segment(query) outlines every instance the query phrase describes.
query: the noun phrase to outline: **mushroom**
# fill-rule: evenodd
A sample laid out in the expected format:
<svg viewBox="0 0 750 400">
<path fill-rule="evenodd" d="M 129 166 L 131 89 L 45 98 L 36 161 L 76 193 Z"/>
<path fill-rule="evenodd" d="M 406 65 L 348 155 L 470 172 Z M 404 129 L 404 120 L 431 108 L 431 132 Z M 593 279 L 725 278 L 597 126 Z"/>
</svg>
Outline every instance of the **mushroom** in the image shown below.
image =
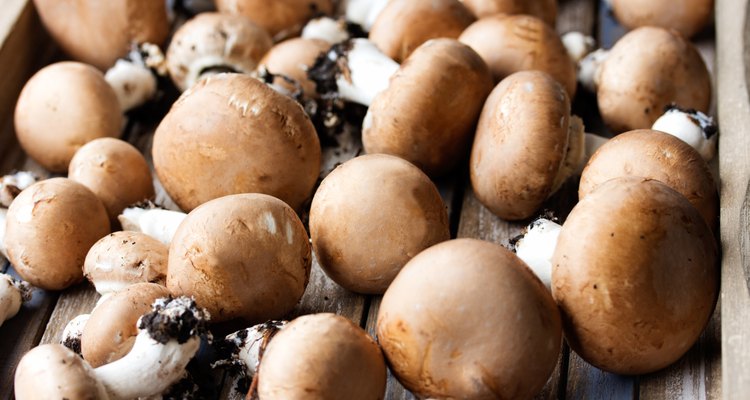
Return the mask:
<svg viewBox="0 0 750 400">
<path fill-rule="evenodd" d="M 577 65 L 589 54 L 596 49 L 596 42 L 594 38 L 577 31 L 571 31 L 561 35 L 561 40 L 568 54 L 573 61 Z"/>
<path fill-rule="evenodd" d="M 697 210 L 680 194 L 658 181 L 637 177 L 619 177 L 606 182 L 579 202 L 568 217 L 561 231 L 552 262 L 552 293 L 563 315 L 565 336 L 572 349 L 588 362 L 601 369 L 618 374 L 637 375 L 654 372 L 675 362 L 691 348 L 710 319 L 717 299 L 719 284 L 719 269 L 717 247 L 711 231 Z"/>
<path fill-rule="evenodd" d="M 322 40 L 330 44 L 339 43 L 348 40 L 351 36 L 350 30 L 346 20 L 342 18 L 335 19 L 327 16 L 322 16 L 312 19 L 306 24 L 301 33 L 301 38 L 306 39 L 313 39 Z"/>
<path fill-rule="evenodd" d="M 675 1 L 653 0 L 610 0 L 611 9 L 615 17 L 621 24 L 630 29 L 646 26 L 656 26 L 677 31 L 685 37 L 692 37 L 703 29 L 711 20 L 714 7 L 714 0 L 679 0 Z"/>
<path fill-rule="evenodd" d="M 183 212 L 163 209 L 149 202 L 129 207 L 124 210 L 117 218 L 122 226 L 123 230 L 130 231 L 142 232 L 156 239 L 167 246 L 171 243 L 173 237 L 177 229 L 187 215 Z"/>
<path fill-rule="evenodd" d="M 347 0 L 345 12 L 346 21 L 359 25 L 365 32 L 368 32 L 374 24 L 382 10 L 386 7 L 390 0 Z"/>
<path fill-rule="evenodd" d="M 384 154 L 374 154 L 355 158 L 338 167 L 324 179 L 315 195 L 311 206 L 309 223 L 313 247 L 321 266 L 329 277 L 346 289 L 359 293 L 382 294 L 387 288 L 407 261 L 426 248 L 450 238 L 448 215 L 438 190 L 429 178 L 415 166 L 404 160 Z"/>
<path fill-rule="evenodd" d="M 308 282 L 311 266 L 311 251 L 308 236 L 301 222 L 293 210 L 280 200 L 264 194 L 237 194 L 209 201 L 191 212 L 177 230 L 169 251 L 167 286 L 172 294 L 192 296 L 210 312 L 214 321 L 221 322 L 236 318 L 257 322 L 283 317 L 292 309 L 302 296 Z"/>
<path fill-rule="evenodd" d="M 277 44 L 268 51 L 259 62 L 259 66 L 263 67 L 272 74 L 279 74 L 290 78 L 298 83 L 302 87 L 304 96 L 311 98 L 317 96 L 315 82 L 307 78 L 307 71 L 315 62 L 318 56 L 326 52 L 331 45 L 323 40 L 316 39 L 292 38 Z M 281 85 L 288 92 L 292 93 L 299 88 L 288 82 L 282 82 Z"/>
<path fill-rule="evenodd" d="M 562 227 L 556 221 L 542 217 L 535 220 L 524 229 L 523 234 L 513 241 L 513 250 L 520 259 L 524 261 L 535 274 L 549 289 L 551 285 L 552 266 L 551 262 L 557 243 L 560 231 Z"/>
<path fill-rule="evenodd" d="M 702 112 L 690 109 L 683 109 L 676 105 L 672 104 L 667 109 L 664 114 L 655 121 L 651 129 L 665 132 L 677 137 L 691 146 L 696 149 L 707 162 L 715 156 L 718 137 L 718 128 L 713 118 L 707 115 Z"/>
<path fill-rule="evenodd" d="M 0 178 L 0 264 L 4 262 L 7 258 L 7 253 L 5 244 L 5 237 L 7 213 L 7 208 L 18 195 L 23 190 L 40 179 L 35 173 L 25 171 L 21 171 L 13 174 L 6 175 Z"/>
<path fill-rule="evenodd" d="M 19 281 L 4 273 L 0 273 L 0 324 L 16 315 L 20 309 L 22 303 L 31 299 L 31 287 L 25 282 Z"/>
<path fill-rule="evenodd" d="M 182 209 L 188 211 L 212 199 L 231 194 L 252 192 L 270 194 L 283 200 L 296 209 L 309 197 L 319 175 L 321 150 L 316 132 L 309 118 L 297 102 L 275 91 L 256 79 L 241 74 L 221 74 L 202 81 L 181 96 L 161 122 L 155 133 L 152 152 L 155 170 L 159 179 L 170 196 Z"/>
<path fill-rule="evenodd" d="M 385 396 L 386 376 L 386 366 L 379 346 L 363 329 L 346 318 L 333 314 L 315 314 L 300 317 L 294 320 L 274 336 L 266 348 L 259 366 L 257 378 L 257 393 L 259 399 L 309 399 L 313 400 L 380 399 Z"/>
<path fill-rule="evenodd" d="M 390 0 L 380 13 L 370 31 L 369 38 L 384 54 L 399 63 L 406 59 L 411 53 L 426 41 L 436 38 L 457 38 L 475 19 L 469 10 L 458 0 Z"/>
<path fill-rule="evenodd" d="M 147 162 L 142 154 L 132 145 L 124 141 L 113 138 L 100 138 L 83 145 L 74 155 L 68 167 L 68 176 L 71 180 L 81 183 L 91 190 L 103 203 L 112 222 L 116 222 L 118 216 L 128 205 L 152 199 L 155 195 L 151 173 Z"/>
<path fill-rule="evenodd" d="M 18 195 L 9 208 L 7 214 L 5 243 L 9 259 L 21 277 L 33 285 L 48 290 L 62 290 L 82 280 L 83 276 L 82 268 L 86 254 L 97 240 L 109 233 L 110 227 L 106 209 L 94 193 L 81 184 L 66 178 L 52 178 L 32 185 Z"/>
<path fill-rule="evenodd" d="M 560 315 L 549 292 L 520 259 L 501 246 L 472 239 L 459 239 L 438 244 L 424 251 L 408 262 L 385 293 L 377 316 L 377 335 L 392 371 L 399 381 L 419 398 L 502 398 L 506 399 L 531 398 L 542 389 L 555 368 L 562 345 L 562 333 Z M 268 352 L 261 365 L 261 385 L 264 365 Z M 271 344 L 287 331 L 288 326 Z"/>
<path fill-rule="evenodd" d="M 219 11 L 225 13 L 238 14 L 252 21 L 268 32 L 275 41 L 280 41 L 297 35 L 308 20 L 319 14 L 333 14 L 333 0 L 275 0 L 271 2 L 264 0 L 216 0 L 216 5 Z"/>
<path fill-rule="evenodd" d="M 557 14 L 557 0 L 462 0 L 466 7 L 478 18 L 483 18 L 497 14 L 507 14 L 511 15 L 520 14 L 525 14 L 534 16 L 542 20 L 551 27 L 555 26 Z"/>
<path fill-rule="evenodd" d="M 106 71 L 105 79 L 114 90 L 118 98 L 122 112 L 126 112 L 145 103 L 154 97 L 157 91 L 157 76 L 163 76 L 167 74 L 165 56 L 158 46 L 148 43 L 144 43 L 137 46 L 128 53 L 126 57 L 118 59 L 113 66 Z"/>
<path fill-rule="evenodd" d="M 164 1 L 144 0 L 111 0 L 104 2 L 97 0 L 33 0 L 40 18 L 52 37 L 64 51 L 76 59 L 95 66 L 103 71 L 112 66 L 118 58 L 125 56 L 129 51 L 131 44 L 152 43 L 160 46 L 167 38 L 170 27 L 167 20 L 167 12 Z M 67 96 L 61 96 L 73 104 L 78 103 Z"/>
<path fill-rule="evenodd" d="M 254 376 L 257 371 L 258 366 L 268 344 L 275 335 L 288 324 L 288 321 L 269 321 L 238 331 L 226 336 L 219 344 L 219 348 L 224 354 L 225 359 L 221 359 L 212 365 L 212 367 L 231 365 L 235 365 L 239 366 L 241 373 L 246 376 Z"/>
<path fill-rule="evenodd" d="M 58 62 L 41 69 L 26 83 L 20 95 L 16 106 L 14 118 L 16 134 L 20 145 L 27 154 L 45 168 L 52 172 L 67 172 L 69 163 L 76 151 L 86 143 L 97 138 L 119 136 L 123 119 L 116 94 L 100 72 L 91 66 L 75 62 Z"/>
<path fill-rule="evenodd" d="M 490 68 L 496 83 L 515 72 L 527 70 L 538 70 L 546 72 L 563 85 L 569 97 L 573 98 L 576 91 L 576 68 L 560 38 L 552 28 L 539 19 L 528 15 L 507 15 L 501 14 L 483 18 L 468 27 L 458 39 L 473 48 L 484 60 Z"/>
</svg>

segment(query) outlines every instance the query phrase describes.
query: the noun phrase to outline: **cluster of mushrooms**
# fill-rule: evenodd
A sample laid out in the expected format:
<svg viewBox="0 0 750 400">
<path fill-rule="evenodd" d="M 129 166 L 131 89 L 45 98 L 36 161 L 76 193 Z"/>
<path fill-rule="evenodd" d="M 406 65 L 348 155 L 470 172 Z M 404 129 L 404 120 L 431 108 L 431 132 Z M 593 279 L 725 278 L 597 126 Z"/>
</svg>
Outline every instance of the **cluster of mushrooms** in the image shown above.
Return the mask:
<svg viewBox="0 0 750 400">
<path fill-rule="evenodd" d="M 715 152 L 717 128 L 708 115 L 712 83 L 705 64 L 687 37 L 700 31 L 710 19 L 712 1 L 612 1 L 613 13 L 631 30 L 611 49 L 594 51 L 591 39 L 575 32 L 559 37 L 555 31 L 556 0 L 323 0 L 111 1 L 33 0 L 49 33 L 72 59 L 42 68 L 24 86 L 14 114 L 18 141 L 29 156 L 53 175 L 47 179 L 22 172 L 4 177 L 0 185 L 0 249 L 27 284 L 4 277 L 0 288 L 0 321 L 15 315 L 30 286 L 61 291 L 87 278 L 102 298 L 92 312 L 70 322 L 61 343 L 42 345 L 25 354 L 15 373 L 16 398 L 119 399 L 198 396 L 185 368 L 202 348 L 218 345 L 227 356 L 215 366 L 240 365 L 251 380 L 248 399 L 383 399 L 387 366 L 405 387 L 421 398 L 531 398 L 543 388 L 557 363 L 563 337 L 582 358 L 603 370 L 623 374 L 645 374 L 669 366 L 689 350 L 709 320 L 718 296 L 717 187 L 707 163 Z M 468 158 L 472 192 L 495 215 L 510 221 L 530 221 L 569 178 L 580 175 L 579 201 L 562 226 L 548 219 L 535 219 L 511 249 L 475 239 L 451 239 L 447 209 L 432 179 L 460 170 Z M 313 253 L 329 278 L 356 293 L 384 295 L 377 319 L 377 341 L 345 317 L 320 313 L 283 321 L 301 299 L 310 278 Z M 166 87 L 182 92 L 156 128 L 151 154 L 155 178 L 145 156 L 119 137 L 128 111 L 146 108 L 165 98 Z M 323 131 L 359 130 L 365 153 L 332 169 L 321 164 Z M 602 119 L 616 136 L 609 140 L 586 133 L 582 120 L 571 113 L 571 100 L 582 87 L 595 90 Z M 211 339 L 210 325 L 237 319 L 253 325 L 222 339 Z M 356 122 L 346 115 L 353 103 L 367 112 Z M 156 197 L 155 185 L 162 185 L 170 199 Z"/>
</svg>

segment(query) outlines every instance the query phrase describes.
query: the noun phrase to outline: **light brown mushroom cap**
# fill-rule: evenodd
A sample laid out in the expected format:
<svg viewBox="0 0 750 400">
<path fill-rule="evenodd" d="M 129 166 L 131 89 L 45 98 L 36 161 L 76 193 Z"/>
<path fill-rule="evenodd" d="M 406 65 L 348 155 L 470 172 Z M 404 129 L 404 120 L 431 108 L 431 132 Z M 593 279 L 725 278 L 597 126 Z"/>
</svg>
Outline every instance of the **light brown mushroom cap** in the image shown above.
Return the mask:
<svg viewBox="0 0 750 400">
<path fill-rule="evenodd" d="M 458 239 L 436 245 L 419 254 L 408 263 L 385 293 L 379 311 L 377 323 L 378 338 L 393 372 L 402 384 L 420 398 L 488 399 L 493 398 L 530 398 L 541 390 L 555 367 L 562 343 L 562 333 L 560 315 L 548 290 L 522 261 L 502 246 L 473 239 Z"/>
<path fill-rule="evenodd" d="M 186 217 L 173 238 L 169 253 L 167 285 L 173 296 L 193 296 L 197 303 L 209 310 L 213 323 L 239 318 L 257 323 L 272 319 L 281 319 L 292 309 L 302 296 L 308 281 L 311 267 L 311 250 L 307 233 L 294 211 L 283 202 L 270 196 L 259 194 L 241 194 L 223 197 L 209 202 L 197 208 Z"/>
<path fill-rule="evenodd" d="M 251 73 L 256 67 L 263 56 L 273 45 L 271 38 L 265 30 L 243 16 L 210 12 L 199 14 L 180 27 L 175 33 L 166 52 L 167 66 L 170 76 L 177 87 L 183 91 L 194 85 L 200 78 L 202 73 L 212 69 L 242 73 Z"/>
<path fill-rule="evenodd" d="M 322 400 L 383 399 L 385 394 L 386 374 L 386 365 L 379 346 L 366 332 L 346 318 L 333 314 L 325 314 L 304 315 L 291 322 L 272 338 L 265 351 L 259 367 L 258 386 L 259 399 Z"/>
<path fill-rule="evenodd" d="M 650 128 L 663 113 L 666 106 L 673 103 L 682 107 L 707 112 L 711 101 L 711 79 L 705 63 L 696 49 L 691 43 L 675 32 L 655 27 L 643 27 L 629 32 L 616 43 L 601 66 L 597 78 L 597 94 L 599 109 L 603 119 L 609 128 L 616 132 Z"/>
<path fill-rule="evenodd" d="M 570 120 L 570 102 L 562 86 L 548 75 L 538 71 L 525 71 L 516 73 L 503 80 L 493 91 L 487 99 L 478 124 L 470 161 L 470 175 L 473 190 L 478 199 L 495 214 L 505 219 L 516 220 L 524 219 L 532 216 L 552 192 L 558 172 L 563 162 L 567 145 Z"/>
<path fill-rule="evenodd" d="M 366 153 L 385 153 L 400 157 L 418 166 L 429 175 L 435 176 L 447 173 L 465 157 L 483 103 L 492 88 L 492 79 L 485 63 L 472 49 L 453 39 L 433 39 L 420 46 L 391 78 L 389 87 L 375 97 L 364 123 L 362 138 Z"/>
<path fill-rule="evenodd" d="M 93 65 L 102 70 L 112 67 L 117 59 L 126 55 L 133 43 L 149 43 L 160 45 L 164 43 L 168 35 L 170 26 L 168 22 L 165 2 L 149 0 L 33 0 L 36 8 L 43 23 L 54 40 L 61 46 L 63 50 L 77 60 Z"/>
<path fill-rule="evenodd" d="M 161 285 L 153 283 L 138 283 L 113 294 L 94 309 L 84 328 L 81 338 L 81 350 L 83 358 L 94 368 L 119 360 L 127 354 L 132 348 L 138 333 L 137 322 L 141 316 L 152 311 L 152 305 L 156 299 L 170 296 L 167 288 Z"/>
<path fill-rule="evenodd" d="M 122 116 L 118 99 L 114 91 L 104 78 L 103 74 L 91 66 L 76 62 L 58 62 L 41 69 L 26 83 L 19 97 L 14 116 L 16 134 L 21 146 L 28 155 L 51 172 L 67 172 L 69 163 L 76 151 L 87 142 L 98 138 L 119 136 L 122 123 Z"/>
<path fill-rule="evenodd" d="M 369 34 L 369 39 L 388 57 L 400 63 L 404 60 L 416 49 L 426 41 L 436 38 L 458 38 L 461 33 L 476 20 L 464 4 L 457 0 L 390 0 L 378 16 Z"/>
<path fill-rule="evenodd" d="M 321 150 L 317 134 L 309 118 L 297 102 L 251 77 L 238 74 L 221 74 L 202 81 L 180 97 L 160 124 L 155 133 L 152 152 L 156 173 L 172 199 L 184 210 L 189 211 L 201 204 L 221 196 L 238 193 L 266 193 L 282 199 L 296 209 L 310 196 L 319 174 Z"/>
<path fill-rule="evenodd" d="M 714 4 L 714 0 L 677 0 L 665 1 L 643 0 L 611 0 L 612 11 L 619 22 L 626 27 L 630 29 L 646 26 L 656 26 L 668 29 L 674 29 L 686 37 L 690 37 L 701 31 L 711 20 Z"/>
<path fill-rule="evenodd" d="M 86 400 L 108 399 L 106 391 L 96 378 L 92 369 L 80 356 L 61 344 L 43 344 L 27 352 L 20 361 L 15 373 L 14 383 L 15 397 L 18 400 L 55 399 Z"/>
<path fill-rule="evenodd" d="M 555 27 L 557 12 L 557 0 L 462 0 L 466 7 L 478 18 L 482 18 L 497 14 L 525 14 L 534 16 L 541 19 L 551 27 Z"/>
<path fill-rule="evenodd" d="M 263 28 L 272 36 L 275 41 L 279 41 L 297 35 L 302 29 L 308 20 L 321 13 L 331 15 L 334 8 L 332 0 L 275 0 L 271 1 L 265 0 L 216 0 L 216 7 L 222 12 L 242 15 L 251 20 Z"/>
<path fill-rule="evenodd" d="M 529 70 L 539 70 L 547 73 L 563 85 L 570 98 L 574 97 L 576 90 L 576 68 L 556 31 L 539 19 L 528 15 L 509 15 L 499 14 L 480 19 L 465 30 L 458 39 L 470 46 L 486 61 L 497 83 L 514 72 Z"/>
<path fill-rule="evenodd" d="M 307 97 L 317 97 L 316 86 L 315 82 L 309 79 L 307 75 L 307 70 L 312 66 L 319 55 L 327 51 L 332 46 L 328 42 L 318 39 L 292 38 L 279 43 L 274 46 L 264 55 L 258 66 L 265 66 L 270 73 L 275 74 L 282 74 L 297 81 L 301 85 L 304 92 Z M 274 83 L 279 83 L 291 92 L 297 90 L 294 86 L 282 80 L 278 80 Z"/>
<path fill-rule="evenodd" d="M 76 152 L 71 161 L 68 170 L 68 178 L 83 184 L 96 194 L 106 207 L 111 221 L 116 221 L 117 217 L 127 206 L 147 200 L 153 199 L 155 195 L 151 173 L 147 162 L 142 154 L 132 145 L 122 140 L 111 138 L 100 138 L 87 143 Z"/>
<path fill-rule="evenodd" d="M 115 292 L 133 284 L 149 282 L 165 285 L 168 259 L 168 246 L 144 233 L 131 231 L 118 231 L 102 238 L 93 245 L 86 256 L 83 268 L 84 274 L 88 280 L 92 282 L 100 294 Z"/>
<path fill-rule="evenodd" d="M 5 243 L 10 261 L 22 278 L 37 287 L 49 290 L 62 290 L 82 280 L 84 259 L 92 245 L 110 232 L 109 218 L 101 201 L 87 188 L 81 184 L 65 178 L 54 178 L 39 182 L 22 191 L 9 208 L 7 214 Z"/>
<path fill-rule="evenodd" d="M 579 189 L 579 198 L 583 199 L 608 180 L 622 176 L 636 176 L 658 180 L 686 197 L 698 210 L 710 227 L 716 227 L 718 217 L 719 197 L 717 188 L 707 164 L 695 149 L 678 138 L 662 132 L 645 129 L 624 133 L 613 138 L 599 149 L 590 160 L 582 173 Z"/>
<path fill-rule="evenodd" d="M 338 167 L 324 179 L 314 197 L 310 213 L 310 226 L 313 248 L 322 267 L 332 279 L 347 289 L 355 292 L 382 294 L 407 261 L 423 250 L 437 243 L 450 239 L 449 222 L 445 206 L 435 185 L 420 169 L 405 160 L 384 154 L 376 154 L 355 158 Z"/>
<path fill-rule="evenodd" d="M 622 374 L 641 374 L 653 372 L 673 363 L 690 349 L 709 320 L 714 308 L 719 288 L 719 270 L 716 245 L 711 231 L 695 208 L 681 195 L 660 182 L 637 177 L 623 177 L 608 181 L 580 201 L 569 216 L 562 228 L 552 262 L 552 293 L 562 311 L 566 338 L 571 347 L 588 362 L 606 371 Z"/>
</svg>

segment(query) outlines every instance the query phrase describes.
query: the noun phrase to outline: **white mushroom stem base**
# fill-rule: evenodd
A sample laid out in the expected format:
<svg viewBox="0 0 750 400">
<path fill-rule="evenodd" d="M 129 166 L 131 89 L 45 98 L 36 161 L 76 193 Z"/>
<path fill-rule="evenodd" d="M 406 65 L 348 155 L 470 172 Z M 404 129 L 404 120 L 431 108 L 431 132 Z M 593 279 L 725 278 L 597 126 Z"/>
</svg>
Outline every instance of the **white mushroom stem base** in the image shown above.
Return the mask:
<svg viewBox="0 0 750 400">
<path fill-rule="evenodd" d="M 79 354 L 81 354 L 81 338 L 86 324 L 92 314 L 82 314 L 77 316 L 70 321 L 66 325 L 63 331 L 60 341 L 61 344 Z"/>
<path fill-rule="evenodd" d="M 358 24 L 368 33 L 377 19 L 378 16 L 388 3 L 389 0 L 347 0 L 346 9 L 346 20 Z"/>
<path fill-rule="evenodd" d="M 260 355 L 262 350 L 273 335 L 286 326 L 287 321 L 270 321 L 234 333 L 229 335 L 225 338 L 225 342 L 229 343 L 234 349 L 231 362 L 239 362 L 244 368 L 247 375 L 251 376 L 256 373 L 260 360 Z"/>
<path fill-rule="evenodd" d="M 350 42 L 351 48 L 342 56 L 346 58 L 346 65 L 349 71 L 343 71 L 337 75 L 336 81 L 340 97 L 345 100 L 361 104 L 369 107 L 375 97 L 384 90 L 388 88 L 391 76 L 399 69 L 400 65 L 381 52 L 373 43 L 366 39 L 354 39 Z M 338 56 L 329 51 L 328 56 L 334 57 Z"/>
<path fill-rule="evenodd" d="M 309 21 L 302 30 L 301 37 L 305 39 L 316 39 L 323 40 L 332 44 L 339 43 L 348 40 L 350 37 L 345 21 L 341 19 L 334 19 L 327 16 L 323 16 Z"/>
<path fill-rule="evenodd" d="M 609 54 L 609 50 L 599 49 L 592 52 L 585 56 L 578 64 L 578 80 L 586 90 L 592 93 L 596 93 L 598 85 L 598 72 L 603 62 L 605 61 Z"/>
<path fill-rule="evenodd" d="M 17 314 L 23 302 L 29 298 L 29 289 L 28 285 L 15 280 L 9 275 L 0 272 L 0 327 L 3 322 L 11 318 Z"/>
<path fill-rule="evenodd" d="M 672 107 L 653 124 L 652 129 L 668 133 L 678 138 L 687 143 L 697 150 L 706 161 L 710 161 L 715 156 L 718 134 L 718 129 L 713 119 L 704 113 L 694 110 L 684 110 L 677 107 Z"/>
<path fill-rule="evenodd" d="M 145 103 L 153 97 L 157 90 L 157 80 L 150 68 L 154 68 L 161 74 L 166 73 L 164 56 L 158 46 L 146 43 L 139 46 L 139 48 L 132 51 L 128 54 L 129 59 L 120 59 L 105 73 L 105 79 L 115 91 L 122 111 L 126 112 Z"/>
<path fill-rule="evenodd" d="M 561 228 L 559 224 L 546 219 L 540 218 L 532 223 L 526 228 L 526 232 L 523 237 L 518 240 L 515 245 L 515 251 L 518 257 L 522 259 L 532 270 L 548 288 L 550 288 L 552 267 L 551 260 L 557 243 Z"/>
<path fill-rule="evenodd" d="M 125 209 L 118 219 L 124 231 L 125 230 L 142 232 L 155 238 L 165 244 L 169 245 L 177 229 L 187 215 L 181 212 L 154 208 L 129 207 Z"/>
<path fill-rule="evenodd" d="M 564 34 L 561 37 L 562 42 L 565 47 L 568 54 L 575 63 L 579 63 L 585 56 L 589 54 L 595 49 L 596 45 L 595 39 L 580 32 L 573 31 Z"/>
</svg>

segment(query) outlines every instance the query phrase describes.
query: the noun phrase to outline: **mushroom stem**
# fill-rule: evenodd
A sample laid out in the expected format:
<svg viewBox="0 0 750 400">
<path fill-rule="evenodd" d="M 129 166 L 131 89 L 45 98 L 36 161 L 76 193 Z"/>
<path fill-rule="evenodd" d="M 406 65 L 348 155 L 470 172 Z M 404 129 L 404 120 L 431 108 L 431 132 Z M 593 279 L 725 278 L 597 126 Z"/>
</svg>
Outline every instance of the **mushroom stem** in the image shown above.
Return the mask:
<svg viewBox="0 0 750 400">
<path fill-rule="evenodd" d="M 577 64 L 596 48 L 596 42 L 594 38 L 583 34 L 582 32 L 572 31 L 562 35 L 561 40 L 566 49 L 568 54 L 573 61 Z"/>
<path fill-rule="evenodd" d="M 80 314 L 67 323 L 64 329 L 59 343 L 72 350 L 77 354 L 81 355 L 81 340 L 85 326 L 92 314 Z"/>
<path fill-rule="evenodd" d="M 588 161 L 598 149 L 609 141 L 609 139 L 592 133 L 585 133 L 585 153 L 584 158 L 580 164 L 579 163 L 579 173 Z"/>
<path fill-rule="evenodd" d="M 267 344 L 275 334 L 287 325 L 288 321 L 269 321 L 265 323 L 256 325 L 249 328 L 238 331 L 229 335 L 224 339 L 223 344 L 229 354 L 229 359 L 219 361 L 214 366 L 226 364 L 240 364 L 243 368 L 244 372 L 249 376 L 253 376 L 257 370 L 264 350 Z"/>
<path fill-rule="evenodd" d="M 589 53 L 578 62 L 578 80 L 585 89 L 592 93 L 596 93 L 598 84 L 598 72 L 603 62 L 605 61 L 609 54 L 609 50 L 599 49 Z"/>
<path fill-rule="evenodd" d="M 125 209 L 118 219 L 124 230 L 142 232 L 155 238 L 165 244 L 169 245 L 177 229 L 187 214 L 178 211 L 174 211 L 157 208 L 152 204 L 145 204 L 147 205 L 130 207 Z"/>
<path fill-rule="evenodd" d="M 388 3 L 389 0 L 348 0 L 346 6 L 346 20 L 359 25 L 367 32 L 369 32 L 376 20 L 378 16 Z"/>
<path fill-rule="evenodd" d="M 349 39 L 350 35 L 347 29 L 346 21 L 342 19 L 334 19 L 327 16 L 323 16 L 309 21 L 302 30 L 301 37 L 305 39 L 320 39 L 332 44 L 343 42 Z"/>
<path fill-rule="evenodd" d="M 127 58 L 117 60 L 114 66 L 106 72 L 105 79 L 115 91 L 122 111 L 126 112 L 143 104 L 152 98 L 157 90 L 157 79 L 151 69 L 157 70 L 159 74 L 164 74 L 165 68 L 164 55 L 156 45 L 146 43 L 138 46 L 128 54 Z"/>
<path fill-rule="evenodd" d="M 514 249 L 518 257 L 523 260 L 548 288 L 550 288 L 551 282 L 551 272 L 552 268 L 551 259 L 555 250 L 560 232 L 562 226 L 552 221 L 544 218 L 539 218 L 526 227 L 524 235 L 515 242 Z"/>
<path fill-rule="evenodd" d="M 29 300 L 31 296 L 31 288 L 29 284 L 25 282 L 16 280 L 7 274 L 1 273 L 0 276 L 0 327 L 3 322 L 11 318 L 17 314 L 23 302 Z"/>
<path fill-rule="evenodd" d="M 661 117 L 653 124 L 652 129 L 664 132 L 677 137 L 690 145 L 697 150 L 706 161 L 710 161 L 715 156 L 718 133 L 718 129 L 714 119 L 699 111 L 688 109 L 682 109 L 675 105 L 671 105 Z"/>
</svg>

